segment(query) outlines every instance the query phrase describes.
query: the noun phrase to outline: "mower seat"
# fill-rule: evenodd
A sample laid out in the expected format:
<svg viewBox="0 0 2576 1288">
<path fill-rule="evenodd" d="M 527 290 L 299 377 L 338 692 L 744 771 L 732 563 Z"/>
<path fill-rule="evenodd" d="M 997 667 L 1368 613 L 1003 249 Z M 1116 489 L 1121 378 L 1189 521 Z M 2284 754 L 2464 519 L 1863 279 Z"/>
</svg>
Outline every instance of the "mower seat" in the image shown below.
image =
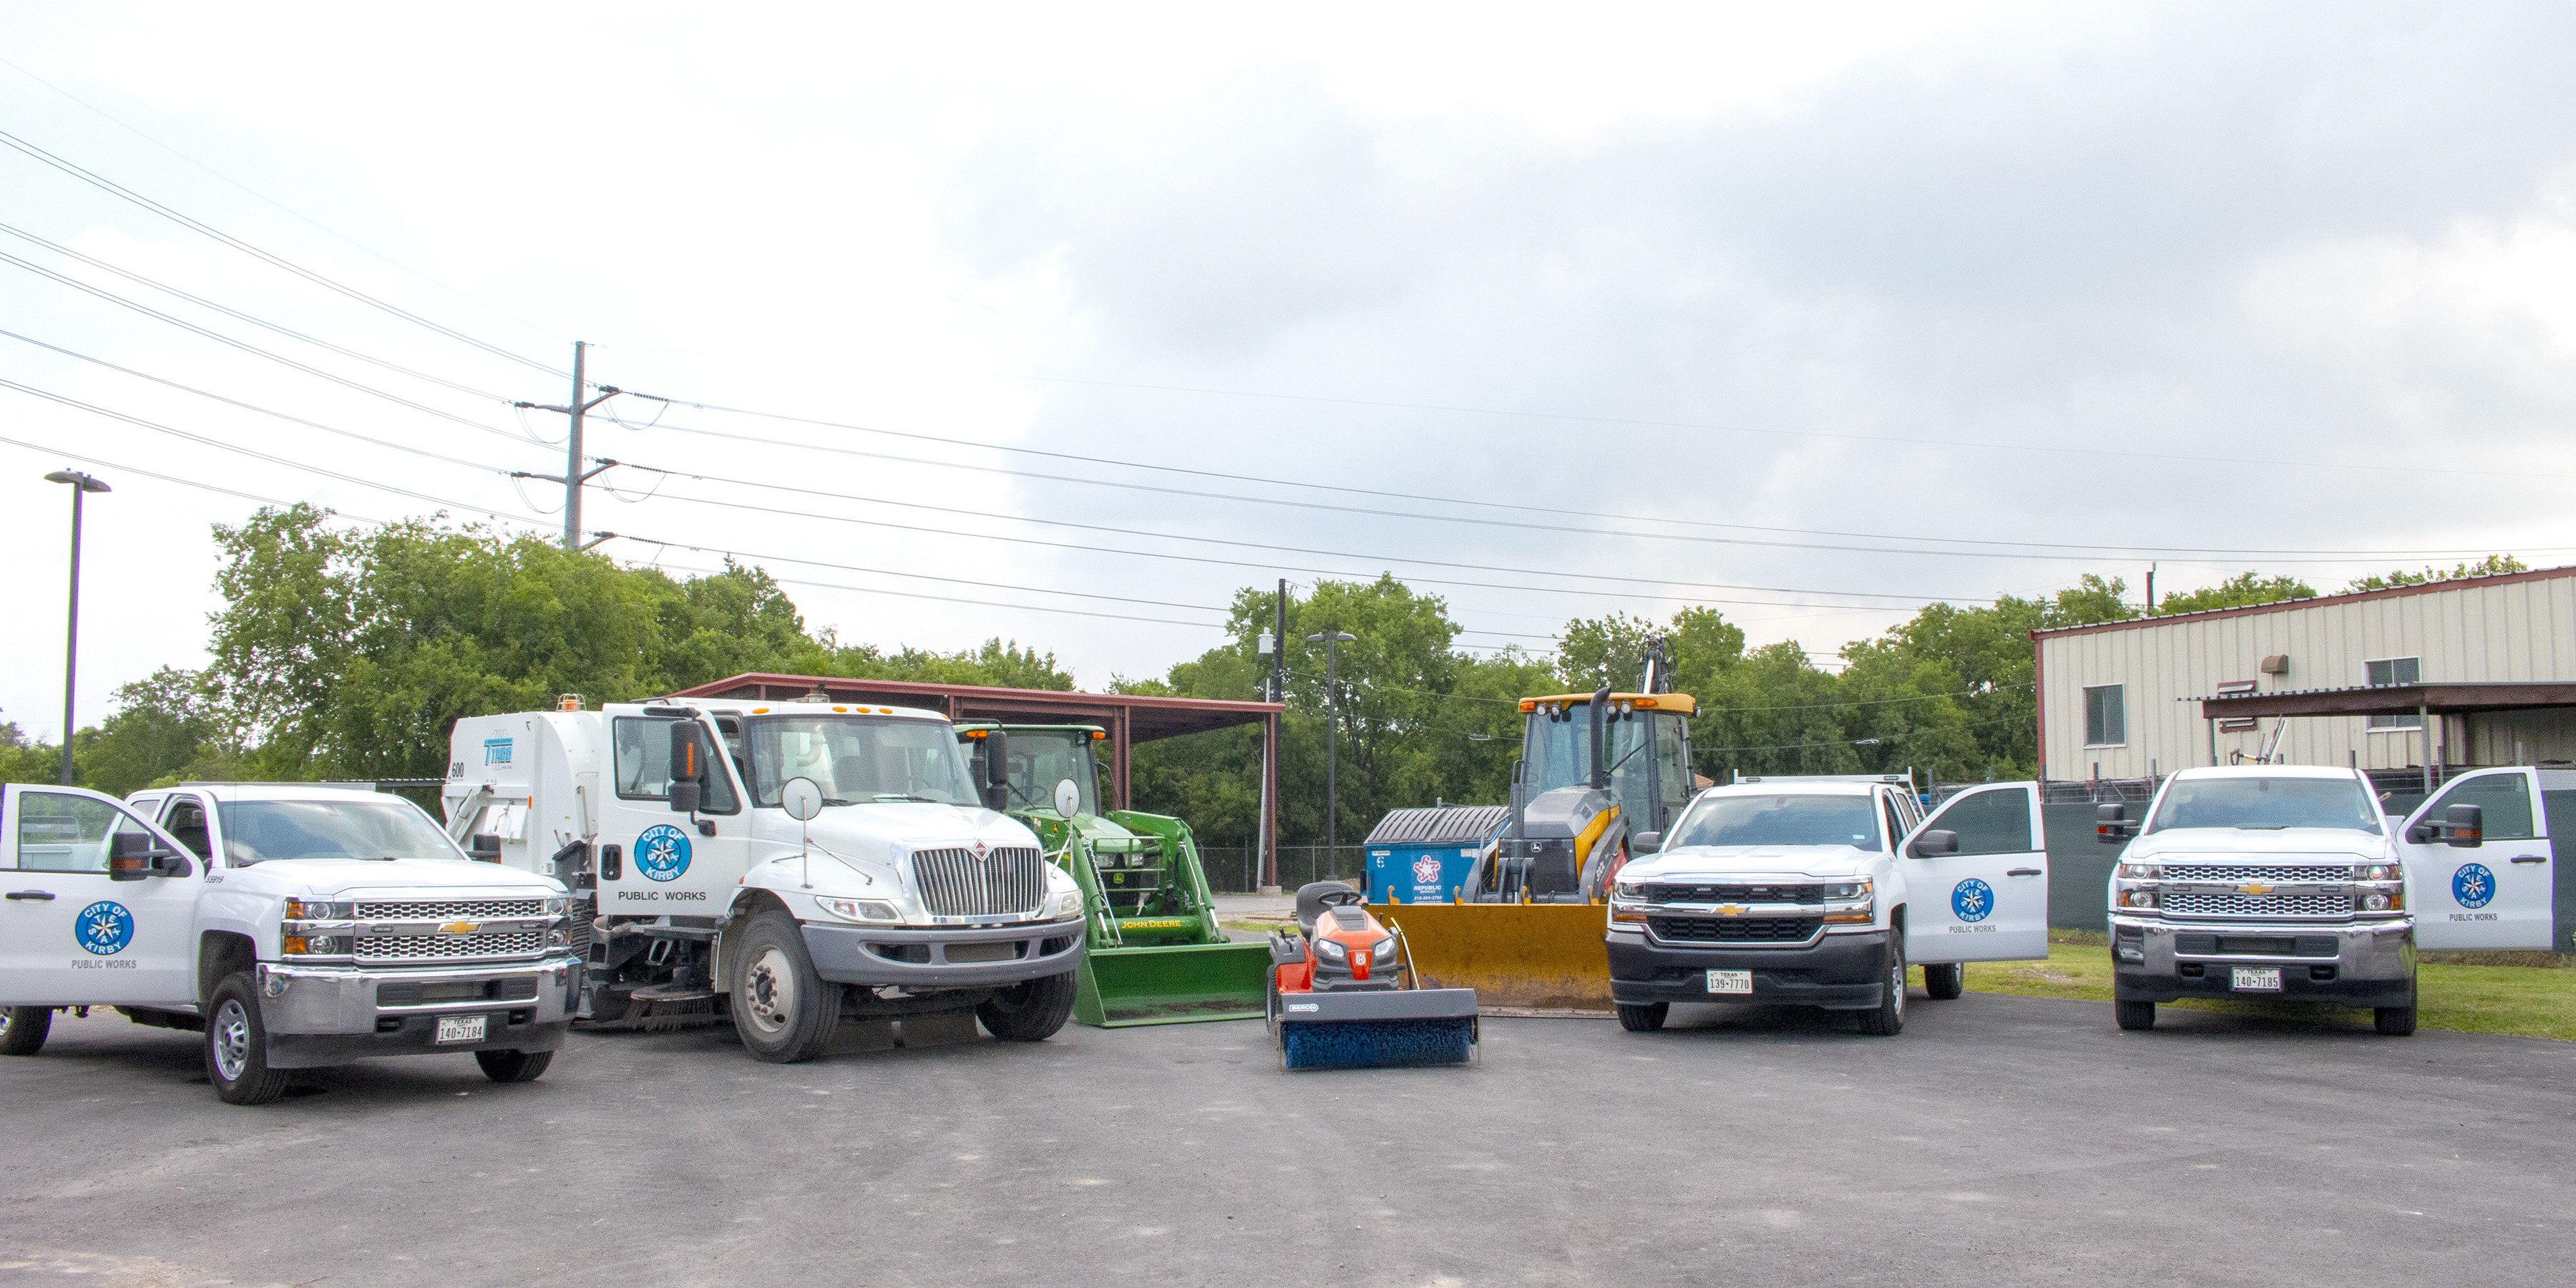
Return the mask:
<svg viewBox="0 0 2576 1288">
<path fill-rule="evenodd" d="M 1345 882 L 1328 880 L 1309 883 L 1298 890 L 1295 899 L 1295 916 L 1302 935 L 1312 938 L 1318 920 L 1327 907 L 1324 896 L 1338 892 L 1352 896 L 1351 902 L 1358 902 L 1361 897 L 1357 889 Z"/>
</svg>

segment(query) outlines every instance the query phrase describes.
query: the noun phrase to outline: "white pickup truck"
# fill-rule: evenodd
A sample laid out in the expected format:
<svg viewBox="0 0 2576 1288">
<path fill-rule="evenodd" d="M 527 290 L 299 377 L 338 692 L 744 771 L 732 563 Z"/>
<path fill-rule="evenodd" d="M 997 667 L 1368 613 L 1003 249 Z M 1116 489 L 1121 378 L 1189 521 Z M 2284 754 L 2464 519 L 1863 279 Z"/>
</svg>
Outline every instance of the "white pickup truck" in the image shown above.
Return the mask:
<svg viewBox="0 0 2576 1288">
<path fill-rule="evenodd" d="M 1607 938 L 1613 1000 L 1622 1025 L 1633 1032 L 1662 1028 L 1671 1003 L 1773 1003 L 1857 1011 L 1863 1032 L 1884 1036 L 1902 1031 L 1908 962 L 1923 964 L 1930 997 L 1959 997 L 1967 961 L 2033 959 L 2046 957 L 2047 869 L 2038 787 L 2029 781 L 1978 785 L 1947 798 L 1926 818 L 1906 776 L 1765 776 L 1702 791 L 1667 833 L 1632 837 L 1632 858 L 1613 882 Z"/>
<path fill-rule="evenodd" d="M 195 783 L 135 794 L 128 802 L 69 787 L 0 785 L 0 1015 L 0 1055 L 37 1054 L 59 1009 L 113 1007 L 138 1023 L 204 1033 L 206 1071 L 217 1093 L 231 1104 L 264 1104 L 285 1092 L 290 1070 L 385 1055 L 470 1051 L 493 1081 L 523 1083 L 541 1075 L 564 1040 L 583 968 L 568 948 L 568 896 L 558 881 L 471 860 L 413 803 L 363 786 Z"/>
</svg>

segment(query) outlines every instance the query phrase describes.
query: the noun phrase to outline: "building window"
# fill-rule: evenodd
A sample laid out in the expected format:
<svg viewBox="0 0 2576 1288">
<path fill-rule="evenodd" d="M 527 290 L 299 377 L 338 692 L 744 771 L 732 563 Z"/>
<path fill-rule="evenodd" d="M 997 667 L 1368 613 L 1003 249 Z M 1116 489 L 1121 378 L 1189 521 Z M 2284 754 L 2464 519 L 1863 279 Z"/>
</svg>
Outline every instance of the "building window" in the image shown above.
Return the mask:
<svg viewBox="0 0 2576 1288">
<path fill-rule="evenodd" d="M 2124 685 L 2106 685 L 2085 687 L 2086 746 L 2116 746 L 2125 744 Z"/>
<path fill-rule="evenodd" d="M 2421 683 L 2420 657 L 2406 657 L 2366 661 L 2366 684 L 2371 687 L 2412 686 Z M 2421 728 L 2421 719 L 2417 714 L 2369 715 L 2366 726 L 2370 730 L 2416 730 Z"/>
</svg>

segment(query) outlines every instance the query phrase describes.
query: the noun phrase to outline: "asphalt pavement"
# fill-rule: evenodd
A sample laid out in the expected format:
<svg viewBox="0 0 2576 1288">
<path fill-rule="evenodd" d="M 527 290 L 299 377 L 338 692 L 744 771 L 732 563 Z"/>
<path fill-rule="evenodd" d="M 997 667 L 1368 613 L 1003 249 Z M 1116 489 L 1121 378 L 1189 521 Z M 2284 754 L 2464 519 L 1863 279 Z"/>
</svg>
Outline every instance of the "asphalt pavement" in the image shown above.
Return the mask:
<svg viewBox="0 0 2576 1288">
<path fill-rule="evenodd" d="M 1595 1019 L 1487 1019 L 1480 1067 L 1283 1073 L 1258 1021 L 1064 1033 L 1035 1046 L 991 1042 L 764 1066 L 718 1031 L 577 1035 L 541 1083 L 496 1087 L 462 1056 L 390 1060 L 308 1073 L 289 1099 L 253 1110 L 222 1105 L 204 1083 L 195 1035 L 65 1016 L 42 1056 L 0 1060 L 9 1165 L 0 1186 L 0 1284 L 638 1285 L 759 1283 L 1526 1284 L 2350 1284 L 2563 1282 L 2576 1240 L 2576 1044 L 2445 1033 L 2381 1039 L 2362 1013 L 2288 1026 L 2168 1008 L 2154 1033 L 2120 1033 L 2105 1004 L 1987 995 L 1930 1003 L 1917 990 L 1902 1037 L 1859 1037 L 1844 1017 L 1754 1009 L 1675 1011 L 1683 1029 L 1639 1036 Z"/>
</svg>

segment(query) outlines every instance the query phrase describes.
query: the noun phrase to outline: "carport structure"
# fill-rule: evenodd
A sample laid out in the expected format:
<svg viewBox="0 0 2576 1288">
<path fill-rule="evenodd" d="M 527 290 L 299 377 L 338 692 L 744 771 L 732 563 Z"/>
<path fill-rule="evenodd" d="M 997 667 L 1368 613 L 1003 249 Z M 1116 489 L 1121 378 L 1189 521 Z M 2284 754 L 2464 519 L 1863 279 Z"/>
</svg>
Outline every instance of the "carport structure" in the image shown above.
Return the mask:
<svg viewBox="0 0 2576 1288">
<path fill-rule="evenodd" d="M 1276 885 L 1279 721 L 1284 705 L 1277 703 L 1080 692 L 770 673 L 747 673 L 677 691 L 670 697 L 783 701 L 810 700 L 937 710 L 953 721 L 982 720 L 1004 723 L 1097 725 L 1110 736 L 1113 808 L 1131 809 L 1130 778 L 1131 750 L 1136 743 L 1257 723 L 1265 730 L 1259 847 L 1264 885 Z"/>
<path fill-rule="evenodd" d="M 2576 683 L 2553 681 L 2497 681 L 2368 686 L 2342 688 L 2229 693 L 2195 699 L 2209 728 L 2211 763 L 2216 765 L 2219 723 L 2232 719 L 2371 716 L 2416 716 L 2427 743 L 2421 762 L 2428 796 L 2436 782 L 2436 748 L 2431 744 L 2432 716 L 2486 715 L 2505 712 L 2576 708 Z"/>
</svg>

